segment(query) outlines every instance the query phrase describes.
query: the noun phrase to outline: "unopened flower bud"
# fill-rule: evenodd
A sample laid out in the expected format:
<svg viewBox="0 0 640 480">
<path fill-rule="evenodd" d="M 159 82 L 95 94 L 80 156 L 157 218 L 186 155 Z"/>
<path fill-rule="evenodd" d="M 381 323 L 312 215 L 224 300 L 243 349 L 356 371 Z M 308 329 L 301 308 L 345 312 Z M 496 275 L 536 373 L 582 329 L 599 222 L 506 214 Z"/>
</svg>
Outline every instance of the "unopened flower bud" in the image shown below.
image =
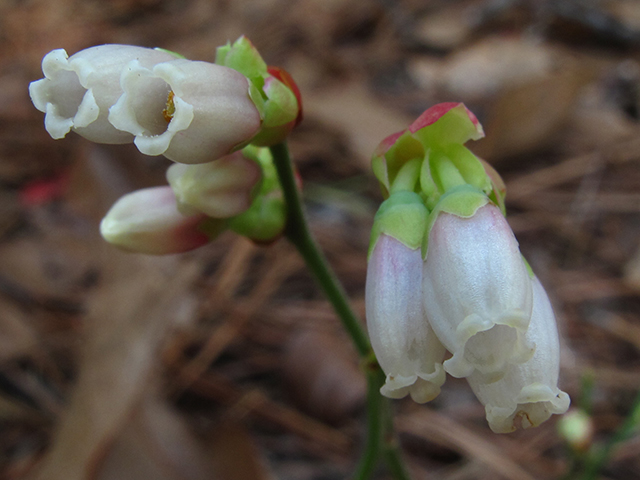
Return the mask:
<svg viewBox="0 0 640 480">
<path fill-rule="evenodd" d="M 424 246 L 423 297 L 425 311 L 437 336 L 453 356 L 444 363 L 444 369 L 454 377 L 466 377 L 477 371 L 484 375 L 487 381 L 494 381 L 502 377 L 510 365 L 524 362 L 533 356 L 534 345 L 524 337 L 531 317 L 532 301 L 532 290 L 529 271 L 520 253 L 516 239 L 501 211 L 480 191 L 464 187 L 443 197 L 430 217 L 432 224 Z"/>
<path fill-rule="evenodd" d="M 594 433 L 594 428 L 593 419 L 583 409 L 577 408 L 571 410 L 558 421 L 557 428 L 559 433 L 575 451 L 582 452 L 586 451 L 592 444 Z"/>
<path fill-rule="evenodd" d="M 179 163 L 194 164 L 210 162 L 228 154 L 247 144 L 259 132 L 261 123 L 260 113 L 249 96 L 249 82 L 245 76 L 230 68 L 205 62 L 177 59 L 147 68 L 135 61 L 129 63 L 123 70 L 121 80 L 124 93 L 110 111 L 108 120 L 117 128 L 135 135 L 134 142 L 141 152 L 148 155 L 162 155 Z"/>
<path fill-rule="evenodd" d="M 507 433 L 516 430 L 516 420 L 519 419 L 523 428 L 535 427 L 545 421 L 553 414 L 562 414 L 566 412 L 570 403 L 569 395 L 557 388 L 559 372 L 559 344 L 557 328 L 554 313 L 546 292 L 536 277 L 532 281 L 533 299 L 533 306 L 530 325 L 526 333 L 526 339 L 531 343 L 536 345 L 535 353 L 529 361 L 511 366 L 502 379 L 488 384 L 481 374 L 475 373 L 466 379 L 480 401 L 485 407 L 487 420 L 491 429 L 497 433 Z M 580 437 L 588 436 L 585 429 L 580 426 L 573 430 L 580 431 Z"/>
<path fill-rule="evenodd" d="M 227 218 L 238 215 L 249 208 L 258 189 L 262 175 L 260 165 L 255 161 L 244 156 L 243 152 L 239 151 L 212 162 L 197 165 L 173 164 L 167 171 L 167 179 L 176 196 L 179 210 L 184 214 L 204 213 L 213 218 Z"/>
<path fill-rule="evenodd" d="M 114 128 L 107 119 L 109 108 L 115 103 L 122 93 L 120 78 L 122 70 L 131 60 L 136 60 L 141 67 L 149 68 L 158 63 L 177 58 L 166 51 L 127 45 L 102 45 L 83 50 L 69 57 L 64 49 L 53 50 L 43 58 L 42 67 L 45 78 L 31 83 L 29 87 L 30 96 L 36 108 L 45 113 L 45 128 L 54 139 L 62 138 L 72 129 L 87 139 L 100 143 L 118 144 L 131 142 L 133 138 L 131 134 Z"/>
<path fill-rule="evenodd" d="M 262 171 L 262 181 L 259 189 L 250 207 L 245 211 L 229 220 L 228 225 L 231 230 L 258 243 L 269 243 L 278 239 L 283 233 L 287 223 L 287 211 L 281 186 L 273 162 L 273 158 L 268 148 L 261 148 L 250 145 L 242 150 L 242 154 L 259 164 Z"/>
<path fill-rule="evenodd" d="M 211 219 L 200 213 L 186 216 L 178 211 L 174 193 L 168 185 L 135 191 L 120 198 L 111 208 L 101 222 L 100 231 L 105 240 L 124 250 L 150 254 L 165 254 L 185 252 L 207 244 L 224 229 L 224 222 Z"/>
<path fill-rule="evenodd" d="M 466 184 L 471 185 L 487 194 L 491 192 L 491 182 L 479 159 L 462 144 L 471 139 L 476 140 L 484 136 L 483 129 L 475 116 L 461 103 L 440 103 L 427 110 L 406 129 L 384 139 L 377 148 L 372 159 L 372 168 L 381 185 L 385 198 L 391 193 L 398 174 L 408 162 L 419 162 L 420 180 L 416 186 L 415 191 L 424 197 L 428 208 L 433 208 L 441 196 L 453 188 Z"/>
<path fill-rule="evenodd" d="M 300 93 L 292 77 L 284 70 L 280 68 L 267 66 L 255 46 L 245 37 L 241 36 L 237 41 L 218 48 L 216 54 L 216 64 L 223 65 L 234 69 L 246 76 L 251 84 L 250 95 L 260 112 L 262 123 L 260 131 L 251 141 L 254 146 L 271 146 L 283 141 L 290 132 L 302 119 L 302 105 Z"/>
</svg>

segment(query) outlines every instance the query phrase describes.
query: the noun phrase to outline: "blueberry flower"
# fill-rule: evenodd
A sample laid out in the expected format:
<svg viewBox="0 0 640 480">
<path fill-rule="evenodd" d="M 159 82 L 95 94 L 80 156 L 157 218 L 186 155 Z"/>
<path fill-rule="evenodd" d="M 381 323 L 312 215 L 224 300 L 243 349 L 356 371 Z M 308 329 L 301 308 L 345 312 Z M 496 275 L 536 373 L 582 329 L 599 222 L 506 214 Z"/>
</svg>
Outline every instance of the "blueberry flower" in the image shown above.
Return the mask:
<svg viewBox="0 0 640 480">
<path fill-rule="evenodd" d="M 45 128 L 54 139 L 61 139 L 72 129 L 87 139 L 100 143 L 118 144 L 132 142 L 133 136 L 129 133 L 115 128 L 108 120 L 109 109 L 123 93 L 120 83 L 120 79 L 123 68 L 132 61 L 145 68 L 149 68 L 158 63 L 176 59 L 174 55 L 166 51 L 127 45 L 102 45 L 83 50 L 69 57 L 64 49 L 53 50 L 43 58 L 42 67 L 45 78 L 32 82 L 29 86 L 29 92 L 32 100 L 37 109 L 45 113 Z"/>
</svg>

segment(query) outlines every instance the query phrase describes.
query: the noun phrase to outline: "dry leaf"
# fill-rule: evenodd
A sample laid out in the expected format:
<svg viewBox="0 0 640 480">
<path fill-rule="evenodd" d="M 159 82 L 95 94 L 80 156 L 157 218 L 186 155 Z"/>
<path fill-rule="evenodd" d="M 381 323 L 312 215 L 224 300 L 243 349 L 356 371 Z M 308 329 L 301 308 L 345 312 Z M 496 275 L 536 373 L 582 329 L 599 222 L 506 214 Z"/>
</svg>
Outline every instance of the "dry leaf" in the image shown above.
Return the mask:
<svg viewBox="0 0 640 480">
<path fill-rule="evenodd" d="M 112 271 L 111 283 L 104 286 L 91 304 L 86 327 L 85 347 L 78 381 L 51 448 L 34 478 L 41 480 L 87 480 L 93 478 L 112 443 L 129 418 L 132 410 L 149 385 L 158 355 L 158 348 L 175 319 L 175 309 L 179 308 L 182 297 L 195 273 L 192 268 L 181 268 L 175 259 L 145 258 L 116 252 L 112 247 L 105 247 L 105 262 Z"/>
<path fill-rule="evenodd" d="M 192 434 L 180 417 L 163 404 L 149 395 L 131 414 L 130 420 L 118 436 L 101 466 L 96 480 L 141 480 L 145 479 L 162 480 L 225 480 L 224 478 L 213 474 L 213 465 L 204 444 Z"/>
<path fill-rule="evenodd" d="M 241 424 L 230 421 L 224 421 L 213 428 L 213 436 L 210 440 L 210 447 L 216 480 L 273 480 L 274 478 L 267 468 L 266 462 L 260 453 L 247 430 Z"/>
</svg>

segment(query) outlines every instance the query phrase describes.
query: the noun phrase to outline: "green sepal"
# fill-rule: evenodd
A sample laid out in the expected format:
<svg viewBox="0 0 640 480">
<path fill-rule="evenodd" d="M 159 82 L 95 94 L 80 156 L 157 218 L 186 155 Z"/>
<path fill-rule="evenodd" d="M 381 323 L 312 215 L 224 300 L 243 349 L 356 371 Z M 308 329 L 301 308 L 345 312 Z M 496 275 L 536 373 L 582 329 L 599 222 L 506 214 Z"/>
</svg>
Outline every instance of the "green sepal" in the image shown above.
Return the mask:
<svg viewBox="0 0 640 480">
<path fill-rule="evenodd" d="M 437 189 L 439 196 L 453 189 L 466 184 L 465 180 L 455 164 L 453 162 L 445 153 L 439 150 L 435 150 L 430 156 L 429 160 L 432 177 Z"/>
<path fill-rule="evenodd" d="M 250 81 L 248 93 L 249 97 L 255 105 L 260 117 L 261 122 L 264 122 L 265 116 L 266 105 L 266 101 L 265 96 L 262 90 L 257 87 L 254 83 Z"/>
<path fill-rule="evenodd" d="M 257 107 L 261 113 L 262 122 L 262 126 L 259 133 L 251 139 L 251 144 L 258 146 L 269 146 L 283 141 L 290 131 L 299 111 L 298 101 L 293 91 L 278 79 L 272 77 L 267 80 L 264 89 L 268 98 L 263 103 L 261 107 Z"/>
<path fill-rule="evenodd" d="M 478 132 L 478 128 L 469 117 L 469 114 L 464 106 L 460 104 L 443 115 L 435 122 L 417 130 L 413 135 L 424 145 L 435 146 L 443 146 L 453 144 L 462 144 L 471 139 L 476 139 L 481 138 L 484 134 Z"/>
<path fill-rule="evenodd" d="M 370 257 L 381 234 L 389 235 L 413 250 L 421 247 L 426 228 L 429 213 L 420 196 L 414 192 L 401 191 L 393 194 L 381 204 L 375 216 L 371 236 L 368 257 Z"/>
<path fill-rule="evenodd" d="M 292 90 L 279 80 L 272 78 L 265 87 L 266 93 L 268 98 L 266 105 L 264 123 L 266 127 L 280 126 L 295 120 L 299 110 L 298 106 L 298 102 Z"/>
<path fill-rule="evenodd" d="M 248 94 L 258 111 L 262 122 L 260 131 L 250 140 L 251 144 L 259 146 L 270 146 L 280 142 L 288 135 L 300 113 L 300 107 L 295 94 L 290 87 L 270 73 L 269 68 L 258 51 L 246 37 L 242 36 L 232 44 L 228 43 L 218 48 L 216 52 L 216 64 L 231 68 L 241 73 L 248 79 L 250 84 Z"/>
<path fill-rule="evenodd" d="M 262 84 L 257 85 L 260 89 L 264 83 L 264 78 L 267 73 L 267 65 L 262 58 L 259 52 L 245 36 L 242 36 L 232 44 L 229 42 L 225 45 L 217 48 L 215 63 L 221 65 L 231 68 L 241 73 L 251 80 L 256 80 L 261 79 Z"/>
<path fill-rule="evenodd" d="M 259 191 L 248 210 L 230 219 L 227 225 L 231 230 L 256 242 L 269 242 L 278 238 L 284 230 L 287 220 L 287 212 L 280 184 L 271 153 L 268 148 L 261 148 L 250 145 L 243 149 L 243 155 L 259 163 L 262 169 L 262 180 Z"/>
<path fill-rule="evenodd" d="M 405 163 L 398 172 L 391 186 L 390 195 L 403 191 L 414 191 L 417 182 L 420 176 L 422 160 L 418 158 L 415 158 Z"/>
<path fill-rule="evenodd" d="M 425 155 L 425 150 L 421 143 L 411 136 L 410 132 L 405 131 L 387 151 L 379 155 L 375 155 L 372 159 L 372 167 L 374 174 L 383 187 L 383 194 L 386 199 L 390 194 L 391 188 L 396 176 L 406 162 L 416 159 L 423 159 Z"/>
<path fill-rule="evenodd" d="M 427 150 L 424 160 L 421 167 L 420 176 L 420 189 L 425 199 L 427 208 L 431 210 L 435 205 L 439 196 L 438 192 L 438 188 L 433 178 L 430 161 L 431 157 L 431 151 Z"/>
<path fill-rule="evenodd" d="M 453 144 L 444 148 L 444 152 L 456 167 L 465 181 L 467 183 L 479 189 L 488 194 L 492 188 L 491 181 L 481 162 L 471 151 L 461 144 Z"/>
<path fill-rule="evenodd" d="M 502 213 L 506 216 L 506 207 L 505 205 L 506 189 L 505 183 L 497 171 L 487 162 L 485 160 L 479 159 L 490 181 L 491 187 L 491 192 L 489 193 L 489 197 L 500 209 Z"/>
<path fill-rule="evenodd" d="M 280 196 L 269 196 L 259 195 L 253 202 L 250 208 L 241 214 L 232 218 L 229 222 L 229 228 L 236 233 L 257 242 L 263 243 L 272 241 L 278 238 L 283 232 L 286 225 L 287 213 L 284 199 Z"/>
<path fill-rule="evenodd" d="M 532 268 L 529 263 L 523 255 L 521 255 L 522 257 L 522 259 L 525 265 L 530 278 L 532 279 L 535 278 L 535 273 L 534 273 Z"/>
<path fill-rule="evenodd" d="M 437 218 L 440 213 L 449 213 L 464 218 L 470 218 L 476 213 L 478 209 L 491 202 L 484 192 L 470 185 L 466 184 L 457 187 L 442 195 L 428 217 L 422 244 L 422 258 L 426 259 L 428 251 L 428 243 L 431 230 Z"/>
<path fill-rule="evenodd" d="M 179 53 L 163 48 L 159 47 L 155 47 L 154 50 L 170 54 L 179 59 L 185 59 L 187 58 L 183 55 Z"/>
</svg>

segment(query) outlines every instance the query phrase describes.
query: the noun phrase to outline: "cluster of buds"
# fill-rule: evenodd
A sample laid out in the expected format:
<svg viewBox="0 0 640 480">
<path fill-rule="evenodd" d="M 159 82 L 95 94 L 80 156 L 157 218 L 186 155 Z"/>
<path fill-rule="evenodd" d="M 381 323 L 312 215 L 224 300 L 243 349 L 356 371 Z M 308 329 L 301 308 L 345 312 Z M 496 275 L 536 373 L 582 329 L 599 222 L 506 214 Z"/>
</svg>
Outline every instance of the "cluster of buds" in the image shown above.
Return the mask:
<svg viewBox="0 0 640 480">
<path fill-rule="evenodd" d="M 152 254 L 175 253 L 190 250 L 209 242 L 228 227 L 258 241 L 269 242 L 281 234 L 286 218 L 283 197 L 267 147 L 280 143 L 302 118 L 300 94 L 295 84 L 285 70 L 268 66 L 248 39 L 242 37 L 235 42 L 218 48 L 215 63 L 188 60 L 174 52 L 126 45 L 102 45 L 83 50 L 69 57 L 63 49 L 54 50 L 44 57 L 42 67 L 45 78 L 31 83 L 29 89 L 33 104 L 45 114 L 45 127 L 54 139 L 63 138 L 71 130 L 94 142 L 112 144 L 134 143 L 142 154 L 163 155 L 176 163 L 166 171 L 169 185 L 136 191 L 120 199 L 107 214 L 101 225 L 101 232 L 108 241 L 125 249 Z"/>
<path fill-rule="evenodd" d="M 195 165 L 175 164 L 168 168 L 166 175 L 169 185 L 138 190 L 124 196 L 117 201 L 102 220 L 100 230 L 105 240 L 125 250 L 149 254 L 167 254 L 185 252 L 209 243 L 224 231 L 231 230 L 259 243 L 268 243 L 278 238 L 284 230 L 287 218 L 284 198 L 269 148 L 250 146 L 209 163 Z"/>
<path fill-rule="evenodd" d="M 524 428 L 542 423 L 553 414 L 565 413 L 569 405 L 569 396 L 557 388 L 559 369 L 559 344 L 555 317 L 546 292 L 520 253 L 518 244 L 504 216 L 505 187 L 497 172 L 463 145 L 467 141 L 485 135 L 476 117 L 461 103 L 443 103 L 426 110 L 408 129 L 385 138 L 374 154 L 372 164 L 385 198 L 375 218 L 370 245 L 366 292 L 367 323 L 374 351 L 387 377 L 380 393 L 391 398 L 401 398 L 408 394 L 417 402 L 423 403 L 436 398 L 445 379 L 445 372 L 456 378 L 466 378 L 477 397 L 484 404 L 488 422 L 493 431 L 501 433 L 515 430 L 518 418 Z M 443 362 L 447 350 L 452 356 Z"/>
</svg>

